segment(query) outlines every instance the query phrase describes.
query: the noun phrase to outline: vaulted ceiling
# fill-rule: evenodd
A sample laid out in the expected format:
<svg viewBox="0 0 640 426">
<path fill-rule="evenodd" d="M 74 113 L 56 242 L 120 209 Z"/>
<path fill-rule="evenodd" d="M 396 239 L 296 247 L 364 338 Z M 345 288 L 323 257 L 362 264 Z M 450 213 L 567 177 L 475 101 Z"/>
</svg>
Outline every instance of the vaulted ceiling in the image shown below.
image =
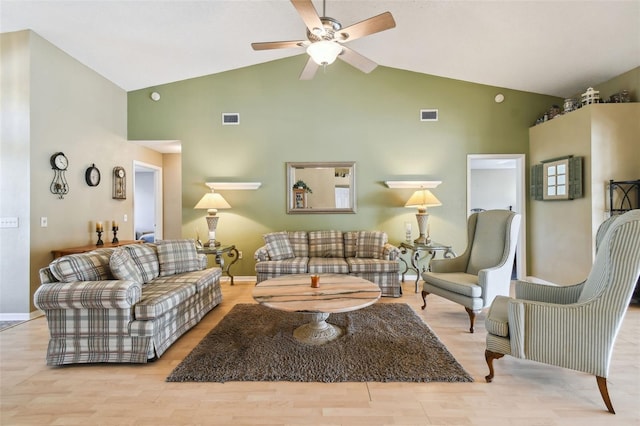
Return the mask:
<svg viewBox="0 0 640 426">
<path fill-rule="evenodd" d="M 508 88 L 565 97 L 584 91 L 587 87 L 607 80 L 640 65 L 640 1 L 597 0 L 593 1 L 544 1 L 344 0 L 327 0 L 326 15 L 338 19 L 344 27 L 389 10 L 397 23 L 396 28 L 350 42 L 349 46 L 383 66 Z M 289 0 L 124 1 L 0 0 L 0 32 L 31 29 L 67 53 L 127 91 L 235 69 L 294 55 L 305 54 L 302 48 L 267 51 L 253 51 L 250 42 L 303 39 L 306 27 Z M 319 0 L 313 0 L 316 8 L 322 16 L 323 5 Z"/>
</svg>

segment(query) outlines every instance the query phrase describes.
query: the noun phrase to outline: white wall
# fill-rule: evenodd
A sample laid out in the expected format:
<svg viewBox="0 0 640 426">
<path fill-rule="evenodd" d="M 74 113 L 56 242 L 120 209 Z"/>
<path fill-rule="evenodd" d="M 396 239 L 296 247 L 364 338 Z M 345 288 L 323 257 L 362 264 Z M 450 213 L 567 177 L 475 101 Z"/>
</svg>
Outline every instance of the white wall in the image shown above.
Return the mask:
<svg viewBox="0 0 640 426">
<path fill-rule="evenodd" d="M 153 232 L 155 229 L 155 208 L 154 185 L 154 174 L 151 172 L 145 172 L 137 171 L 135 174 L 135 201 L 134 205 L 135 223 L 135 232 Z"/>
<path fill-rule="evenodd" d="M 139 160 L 162 167 L 162 154 L 127 142 L 127 93 L 31 31 L 0 34 L 2 50 L 2 139 L 0 203 L 0 215 L 20 218 L 20 229 L 0 229 L 0 319 L 29 316 L 35 309 L 32 303 L 32 295 L 40 284 L 38 271 L 52 260 L 51 250 L 95 243 L 95 221 L 119 221 L 121 240 L 133 238 L 131 184 L 133 176 L 133 160 Z M 61 199 L 50 193 L 49 186 L 54 175 L 49 162 L 52 153 L 63 151 L 70 161 L 66 176 L 71 191 Z M 112 171 L 115 166 L 123 166 L 127 173 L 127 200 L 112 200 Z M 98 187 L 89 187 L 84 180 L 85 169 L 93 163 L 101 170 L 102 181 Z M 48 227 L 40 227 L 40 217 L 47 217 Z M 123 222 L 124 214 L 131 218 L 128 222 Z"/>
<path fill-rule="evenodd" d="M 470 172 L 470 184 L 471 188 L 470 197 L 470 209 L 477 208 L 481 208 L 486 210 L 495 209 L 500 209 L 507 210 L 511 206 L 515 211 L 516 201 L 516 168 L 508 169 L 472 169 Z"/>
<path fill-rule="evenodd" d="M 19 228 L 0 228 L 0 319 L 28 319 L 30 299 L 29 294 L 29 274 L 30 204 L 29 154 L 30 148 L 30 78 L 29 32 L 0 34 L 0 112 L 0 217 L 18 217 Z M 2 313 L 15 313 L 8 317 Z"/>
</svg>

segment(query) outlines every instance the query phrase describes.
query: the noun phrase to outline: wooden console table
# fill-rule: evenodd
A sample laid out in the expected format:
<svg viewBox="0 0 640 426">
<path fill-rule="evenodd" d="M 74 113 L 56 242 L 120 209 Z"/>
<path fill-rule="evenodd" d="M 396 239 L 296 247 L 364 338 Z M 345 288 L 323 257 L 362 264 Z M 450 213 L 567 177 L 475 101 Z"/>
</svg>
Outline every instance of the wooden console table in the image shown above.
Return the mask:
<svg viewBox="0 0 640 426">
<path fill-rule="evenodd" d="M 101 248 L 110 248 L 122 246 L 132 244 L 139 244 L 145 242 L 140 240 L 124 240 L 117 243 L 104 242 L 104 245 L 96 246 L 98 245 L 93 244 L 77 247 L 68 248 L 52 250 L 52 254 L 54 259 L 58 258 L 62 256 L 72 254 L 83 253 L 87 252 Z"/>
</svg>

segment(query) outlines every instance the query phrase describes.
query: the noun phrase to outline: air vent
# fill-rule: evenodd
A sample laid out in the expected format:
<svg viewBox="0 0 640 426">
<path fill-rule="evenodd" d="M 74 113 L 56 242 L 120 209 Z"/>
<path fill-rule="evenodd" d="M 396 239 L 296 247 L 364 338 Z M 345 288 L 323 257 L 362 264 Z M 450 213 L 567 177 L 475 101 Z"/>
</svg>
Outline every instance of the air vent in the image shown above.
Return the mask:
<svg viewBox="0 0 640 426">
<path fill-rule="evenodd" d="M 222 124 L 225 125 L 239 125 L 239 113 L 223 113 L 222 116 Z"/>
<path fill-rule="evenodd" d="M 420 110 L 420 120 L 423 121 L 438 121 L 438 109 L 424 109 Z"/>
</svg>

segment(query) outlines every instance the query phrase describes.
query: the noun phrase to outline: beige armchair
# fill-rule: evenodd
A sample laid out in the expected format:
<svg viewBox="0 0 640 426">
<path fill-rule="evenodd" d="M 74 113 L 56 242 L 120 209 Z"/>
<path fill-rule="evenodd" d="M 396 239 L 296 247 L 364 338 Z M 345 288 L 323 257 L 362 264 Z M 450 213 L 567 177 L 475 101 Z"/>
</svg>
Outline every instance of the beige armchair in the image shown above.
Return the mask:
<svg viewBox="0 0 640 426">
<path fill-rule="evenodd" d="M 601 225 L 596 236 L 597 253 L 591 272 L 585 282 L 570 286 L 559 286 L 518 281 L 516 285 L 516 298 L 497 297 L 491 307 L 485 323 L 487 331 L 485 356 L 489 371 L 486 381 L 491 382 L 494 376 L 493 361 L 506 355 L 584 372 L 595 375 L 601 395 L 608 410 L 615 413 L 609 397 L 606 382 L 614 343 L 640 273 L 640 210 L 633 210 L 621 216 L 610 218 Z"/>
<path fill-rule="evenodd" d="M 483 308 L 488 307 L 497 295 L 509 295 L 511 277 L 516 245 L 520 226 L 521 216 L 508 210 L 490 210 L 472 214 L 468 219 L 468 246 L 462 255 L 448 259 L 433 259 L 430 264 L 430 271 L 421 274 L 424 281 L 422 296 L 424 300 L 423 310 L 426 306 L 426 295 L 435 294 L 462 305 L 468 313 L 470 322 L 470 333 L 474 332 L 475 317 Z"/>
</svg>

